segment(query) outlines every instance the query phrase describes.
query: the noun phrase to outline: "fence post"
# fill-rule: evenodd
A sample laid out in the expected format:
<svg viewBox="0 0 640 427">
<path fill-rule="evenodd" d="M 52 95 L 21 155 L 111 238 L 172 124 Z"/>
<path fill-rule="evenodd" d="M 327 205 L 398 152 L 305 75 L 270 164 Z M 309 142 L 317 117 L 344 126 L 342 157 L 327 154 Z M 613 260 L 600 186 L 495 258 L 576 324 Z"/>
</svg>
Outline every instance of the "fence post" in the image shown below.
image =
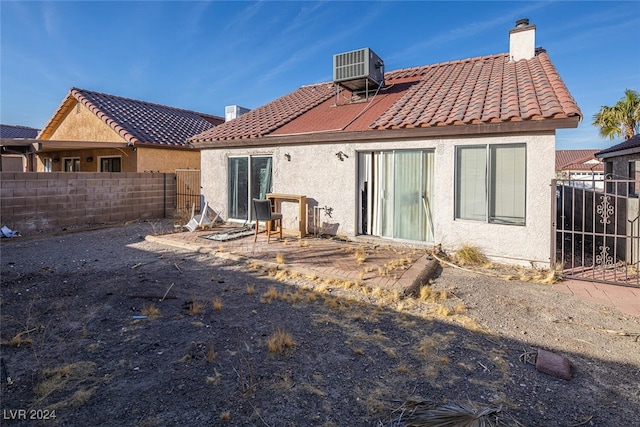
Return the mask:
<svg viewBox="0 0 640 427">
<path fill-rule="evenodd" d="M 556 245 L 557 234 L 556 230 L 557 212 L 557 180 L 553 179 L 551 183 L 551 224 L 550 255 L 550 268 L 555 271 L 557 259 L 556 250 L 557 250 Z"/>
</svg>

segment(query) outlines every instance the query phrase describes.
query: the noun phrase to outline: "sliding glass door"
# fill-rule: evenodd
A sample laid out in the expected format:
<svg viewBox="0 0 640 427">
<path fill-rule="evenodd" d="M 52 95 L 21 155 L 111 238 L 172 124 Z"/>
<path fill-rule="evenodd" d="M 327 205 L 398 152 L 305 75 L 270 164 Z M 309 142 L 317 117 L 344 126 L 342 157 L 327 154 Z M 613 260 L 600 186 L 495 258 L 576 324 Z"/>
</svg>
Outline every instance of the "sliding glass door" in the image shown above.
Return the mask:
<svg viewBox="0 0 640 427">
<path fill-rule="evenodd" d="M 272 191 L 272 158 L 264 156 L 252 156 L 250 157 L 230 157 L 228 161 L 228 214 L 229 218 L 247 220 L 251 219 L 251 199 L 255 198 L 266 199 L 266 194 Z"/>
<path fill-rule="evenodd" d="M 359 154 L 360 216 L 361 233 L 401 239 L 433 242 L 433 218 L 432 205 L 433 179 L 433 150 L 400 150 L 398 151 L 384 151 Z"/>
</svg>

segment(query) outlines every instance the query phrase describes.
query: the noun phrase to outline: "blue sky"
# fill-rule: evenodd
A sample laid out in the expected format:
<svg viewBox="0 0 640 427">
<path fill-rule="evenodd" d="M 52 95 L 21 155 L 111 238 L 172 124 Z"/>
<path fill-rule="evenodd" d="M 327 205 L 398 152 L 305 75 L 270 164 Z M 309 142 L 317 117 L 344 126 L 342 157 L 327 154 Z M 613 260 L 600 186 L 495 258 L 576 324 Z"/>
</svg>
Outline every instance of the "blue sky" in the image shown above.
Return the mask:
<svg viewBox="0 0 640 427">
<path fill-rule="evenodd" d="M 545 48 L 585 116 L 578 129 L 558 130 L 557 149 L 604 148 L 621 141 L 602 140 L 590 121 L 601 105 L 614 105 L 628 88 L 640 91 L 640 44 L 637 30 L 640 26 L 640 3 L 636 1 L 570 1 L 548 2 L 520 1 L 475 2 L 395 1 L 210 1 L 0 1 L 0 123 L 43 128 L 72 86 L 222 116 L 225 106 L 234 104 L 253 109 L 307 84 L 332 80 L 332 55 L 369 46 L 385 61 L 385 69 L 390 70 L 504 52 L 509 50 L 508 33 L 518 19 L 526 17 L 537 26 L 536 46 Z"/>
</svg>

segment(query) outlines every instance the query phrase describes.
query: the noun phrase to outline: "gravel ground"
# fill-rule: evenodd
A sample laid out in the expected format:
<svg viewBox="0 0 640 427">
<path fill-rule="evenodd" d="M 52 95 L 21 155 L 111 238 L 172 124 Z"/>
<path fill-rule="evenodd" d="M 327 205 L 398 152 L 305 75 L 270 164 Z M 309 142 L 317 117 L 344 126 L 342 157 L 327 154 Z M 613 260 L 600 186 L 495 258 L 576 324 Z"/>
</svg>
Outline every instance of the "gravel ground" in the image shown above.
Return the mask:
<svg viewBox="0 0 640 427">
<path fill-rule="evenodd" d="M 432 417 L 436 406 L 459 404 L 502 420 L 505 425 L 550 426 L 631 426 L 640 424 L 640 319 L 559 293 L 547 285 L 498 278 L 445 266 L 420 297 L 400 299 L 394 294 L 351 284 L 306 278 L 156 244 L 144 240 L 144 236 L 158 231 L 157 224 L 143 222 L 120 227 L 7 240 L 1 242 L 2 425 L 86 426 L 91 425 L 128 426 L 214 425 L 263 426 L 403 426 Z M 571 362 L 571 381 L 540 372 L 531 362 L 538 350 L 547 350 Z M 449 406 L 452 412 L 460 415 L 462 408 Z"/>
</svg>

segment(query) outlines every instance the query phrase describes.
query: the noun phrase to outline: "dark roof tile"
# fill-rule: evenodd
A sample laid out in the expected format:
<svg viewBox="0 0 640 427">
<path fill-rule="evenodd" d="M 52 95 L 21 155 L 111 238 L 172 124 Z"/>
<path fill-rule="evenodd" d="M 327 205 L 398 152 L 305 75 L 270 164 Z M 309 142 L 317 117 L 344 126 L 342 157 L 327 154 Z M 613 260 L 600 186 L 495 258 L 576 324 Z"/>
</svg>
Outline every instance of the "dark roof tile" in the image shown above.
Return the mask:
<svg viewBox="0 0 640 427">
<path fill-rule="evenodd" d="M 640 147 L 640 134 L 637 134 L 625 141 L 600 151 L 594 155 L 599 156 L 602 154 L 614 153 L 615 152 Z"/>
<path fill-rule="evenodd" d="M 174 146 L 188 146 L 187 139 L 224 122 L 222 117 L 121 97 L 98 92 L 75 88 L 71 88 L 70 92 L 43 130 L 40 137 L 45 136 L 54 130 L 47 130 L 51 124 L 60 120 L 64 110 L 69 104 L 69 100 L 73 98 L 86 107 L 130 144 L 142 144 Z"/>
<path fill-rule="evenodd" d="M 38 129 L 23 126 L 7 125 L 0 125 L 0 138 L 7 139 L 35 139 L 39 131 Z"/>
</svg>

